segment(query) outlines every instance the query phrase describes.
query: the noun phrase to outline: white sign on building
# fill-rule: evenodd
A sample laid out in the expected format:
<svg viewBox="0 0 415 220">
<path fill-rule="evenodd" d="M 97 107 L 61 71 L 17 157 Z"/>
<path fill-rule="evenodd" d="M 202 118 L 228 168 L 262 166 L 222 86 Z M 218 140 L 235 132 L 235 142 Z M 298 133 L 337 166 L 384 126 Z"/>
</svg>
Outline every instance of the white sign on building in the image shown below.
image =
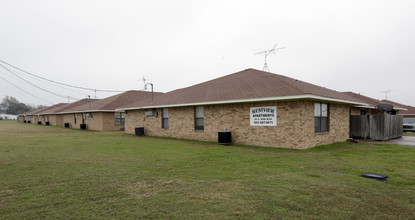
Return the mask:
<svg viewBox="0 0 415 220">
<path fill-rule="evenodd" d="M 250 125 L 253 126 L 277 126 L 277 107 L 275 106 L 269 106 L 265 107 L 251 107 L 250 110 Z"/>
</svg>

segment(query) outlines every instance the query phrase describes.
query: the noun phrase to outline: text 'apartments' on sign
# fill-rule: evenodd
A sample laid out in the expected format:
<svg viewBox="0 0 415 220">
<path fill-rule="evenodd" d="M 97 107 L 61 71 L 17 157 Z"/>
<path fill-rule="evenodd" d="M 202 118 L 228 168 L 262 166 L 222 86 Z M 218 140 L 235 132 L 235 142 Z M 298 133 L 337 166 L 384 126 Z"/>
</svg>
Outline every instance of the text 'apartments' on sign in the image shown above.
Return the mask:
<svg viewBox="0 0 415 220">
<path fill-rule="evenodd" d="M 275 106 L 270 106 L 266 107 L 251 107 L 250 110 L 250 125 L 253 126 L 277 126 L 277 107 Z"/>
</svg>

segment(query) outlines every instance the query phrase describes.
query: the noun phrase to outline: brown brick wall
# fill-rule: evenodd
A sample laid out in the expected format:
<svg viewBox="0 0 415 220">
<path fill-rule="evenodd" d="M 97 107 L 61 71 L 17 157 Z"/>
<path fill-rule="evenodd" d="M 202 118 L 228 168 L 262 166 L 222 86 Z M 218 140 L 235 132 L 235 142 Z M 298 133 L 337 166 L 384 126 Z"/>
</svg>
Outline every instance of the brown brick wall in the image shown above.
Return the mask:
<svg viewBox="0 0 415 220">
<path fill-rule="evenodd" d="M 120 130 L 120 128 L 124 127 L 124 125 L 115 125 L 115 113 L 113 112 L 103 112 L 102 115 L 102 119 L 103 129 L 102 129 L 103 131 Z"/>
<path fill-rule="evenodd" d="M 41 121 L 41 117 L 37 115 L 33 115 L 35 116 L 32 116 L 31 123 L 37 124 L 39 120 L 40 121 Z"/>
<path fill-rule="evenodd" d="M 87 125 L 87 129 L 90 130 L 96 130 L 101 131 L 102 129 L 102 113 L 100 112 L 93 112 L 92 115 L 92 117 L 86 117 L 85 122 Z M 81 116 L 82 118 L 82 113 Z"/>
<path fill-rule="evenodd" d="M 44 126 L 48 120 L 49 122 L 49 118 L 48 115 L 42 115 L 41 117 L 41 121 Z"/>
<path fill-rule="evenodd" d="M 48 117 L 50 125 L 57 125 L 56 120 L 56 115 L 50 115 L 46 116 Z"/>
<path fill-rule="evenodd" d="M 24 120 L 28 121 L 27 122 L 32 119 L 32 116 L 24 116 Z"/>
<path fill-rule="evenodd" d="M 64 126 L 63 119 L 63 115 L 57 115 L 55 116 L 56 118 L 56 125 L 59 126 Z"/>
<path fill-rule="evenodd" d="M 124 125 L 115 125 L 114 116 L 114 112 L 93 112 L 92 115 L 94 117 L 86 117 L 84 122 L 87 124 L 87 130 L 107 131 L 120 130 L 120 128 L 124 127 Z M 75 125 L 74 120 L 74 114 L 72 113 L 70 114 L 64 114 L 63 117 L 63 123 L 70 123 L 70 128 L 80 129 L 80 124 L 82 124 L 82 113 L 76 113 L 77 115 L 77 122 Z"/>
<path fill-rule="evenodd" d="M 114 114 L 114 112 L 94 112 L 92 113 L 93 117 L 91 118 L 86 117 L 85 123 L 87 124 L 87 129 L 91 130 L 106 131 L 120 130 L 121 127 L 125 127 L 122 125 L 115 125 Z"/>
<path fill-rule="evenodd" d="M 76 124 L 74 118 L 74 113 L 70 113 L 68 114 L 63 114 L 63 125 L 64 123 L 68 123 L 70 124 L 70 128 L 80 129 L 80 125 L 82 122 L 82 114 L 76 113 L 77 117 L 76 122 Z"/>
<path fill-rule="evenodd" d="M 209 141 L 217 141 L 217 131 L 225 129 L 232 131 L 232 142 L 236 144 L 254 145 L 274 147 L 304 149 L 320 145 L 347 140 L 349 135 L 349 106 L 334 104 L 330 104 L 329 113 L 330 117 L 329 132 L 319 133 L 314 133 L 314 102 L 308 101 L 293 101 L 289 102 L 273 102 L 251 103 L 216 105 L 204 106 L 204 131 L 194 130 L 194 107 L 183 107 L 169 108 L 169 128 L 165 129 L 161 128 L 161 109 L 157 109 L 159 117 L 145 117 L 145 110 L 140 110 L 128 111 L 126 115 L 126 133 L 135 134 L 135 127 L 144 126 L 146 135 L 153 136 L 166 136 L 184 139 L 191 139 Z M 273 127 L 266 127 L 250 126 L 250 116 L 249 111 L 250 107 L 257 107 L 259 106 L 277 106 L 277 126 Z"/>
<path fill-rule="evenodd" d="M 63 126 L 63 115 L 49 115 L 44 117 L 49 117 L 49 119 L 50 125 L 61 126 Z"/>
</svg>

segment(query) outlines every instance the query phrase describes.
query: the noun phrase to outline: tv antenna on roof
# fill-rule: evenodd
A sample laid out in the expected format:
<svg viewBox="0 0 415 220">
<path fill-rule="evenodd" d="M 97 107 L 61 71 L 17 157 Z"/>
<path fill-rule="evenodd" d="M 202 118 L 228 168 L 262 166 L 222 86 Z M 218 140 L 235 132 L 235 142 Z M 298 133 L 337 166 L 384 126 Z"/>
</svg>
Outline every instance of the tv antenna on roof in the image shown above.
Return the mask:
<svg viewBox="0 0 415 220">
<path fill-rule="evenodd" d="M 276 54 L 276 51 L 282 49 L 286 48 L 284 47 L 277 47 L 277 44 L 275 44 L 275 46 L 271 49 L 259 52 L 254 55 L 263 55 L 265 60 L 264 67 L 263 66 L 263 71 L 265 71 L 269 72 L 269 69 L 267 63 L 267 57 L 271 54 Z"/>
<path fill-rule="evenodd" d="M 386 91 L 382 91 L 379 93 L 385 93 L 385 100 L 387 100 L 387 97 L 388 93 L 392 92 L 389 90 Z"/>
<path fill-rule="evenodd" d="M 146 86 L 145 87 L 146 83 L 146 80 L 144 76 L 143 75 L 142 79 L 144 86 L 144 90 Z"/>
</svg>

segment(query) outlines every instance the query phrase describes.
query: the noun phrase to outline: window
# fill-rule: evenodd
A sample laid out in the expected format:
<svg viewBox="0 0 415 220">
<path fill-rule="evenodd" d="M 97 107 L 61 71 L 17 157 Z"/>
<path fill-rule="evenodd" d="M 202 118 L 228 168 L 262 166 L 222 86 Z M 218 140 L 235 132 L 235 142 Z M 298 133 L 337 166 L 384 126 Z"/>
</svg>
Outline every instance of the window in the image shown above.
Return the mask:
<svg viewBox="0 0 415 220">
<path fill-rule="evenodd" d="M 328 109 L 328 104 L 326 103 L 315 103 L 314 115 L 315 117 L 315 131 L 316 133 L 323 132 L 327 132 L 329 128 Z"/>
<path fill-rule="evenodd" d="M 202 106 L 196 106 L 195 109 L 195 130 L 204 130 L 204 107 Z"/>
<path fill-rule="evenodd" d="M 125 123 L 125 113 L 123 112 L 115 112 L 114 115 L 115 125 L 124 125 Z"/>
<path fill-rule="evenodd" d="M 77 121 L 77 116 L 75 112 L 74 114 L 74 122 L 76 125 Z"/>
<path fill-rule="evenodd" d="M 360 110 L 360 115 L 366 115 L 367 111 L 366 113 L 366 110 Z"/>
<path fill-rule="evenodd" d="M 169 117 L 168 114 L 168 108 L 163 108 L 162 113 L 162 128 L 168 129 L 167 128 L 169 127 L 168 118 Z"/>
</svg>

